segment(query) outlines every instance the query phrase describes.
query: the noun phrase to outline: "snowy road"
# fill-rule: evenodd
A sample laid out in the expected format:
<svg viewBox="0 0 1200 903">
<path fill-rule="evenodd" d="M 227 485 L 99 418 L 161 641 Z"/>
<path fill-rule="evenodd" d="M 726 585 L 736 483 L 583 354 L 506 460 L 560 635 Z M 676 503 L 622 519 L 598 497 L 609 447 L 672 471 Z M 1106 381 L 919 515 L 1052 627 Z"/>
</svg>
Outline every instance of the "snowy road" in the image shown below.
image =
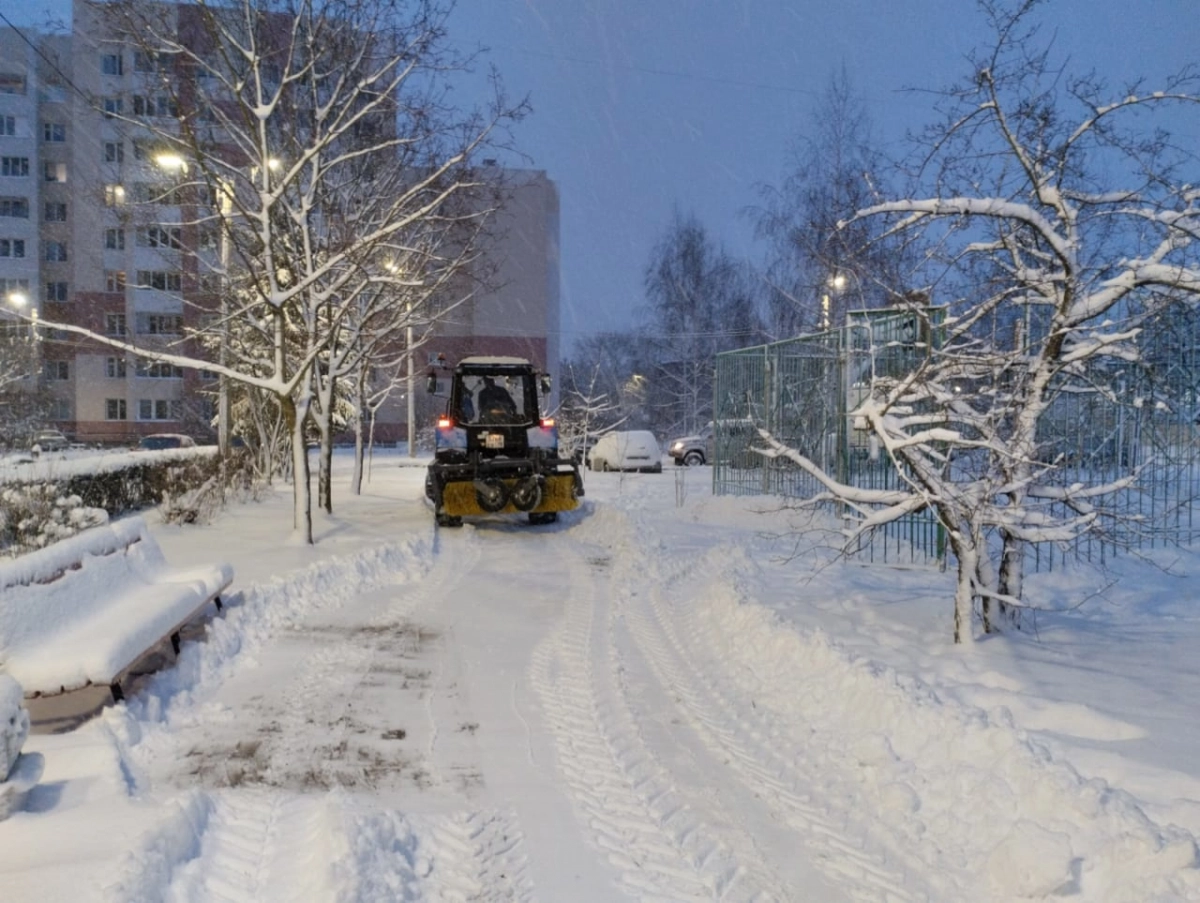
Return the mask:
<svg viewBox="0 0 1200 903">
<path fill-rule="evenodd" d="M 271 636 L 262 659 L 234 670 L 193 714 L 135 746 L 136 769 L 146 789 L 187 792 L 199 812 L 195 854 L 172 869 L 162 897 L 172 901 L 419 900 L 729 900 L 905 901 L 929 898 L 931 891 L 870 843 L 850 812 L 833 813 L 793 741 L 746 697 L 688 614 L 687 592 L 720 578 L 692 561 L 646 553 L 631 515 L 601 507 L 539 530 L 499 519 L 425 535 L 411 543 L 404 570 L 359 594 L 311 600 L 298 617 Z M 152 886 L 160 861 L 138 849 L 110 899 L 129 897 L 132 888 Z M 148 834 L 153 845 L 167 833 L 159 826 Z"/>
<path fill-rule="evenodd" d="M 555 525 L 535 528 L 501 517 L 438 532 L 421 497 L 421 470 L 392 466 L 332 518 L 321 518 L 317 547 L 292 547 L 276 540 L 287 498 L 230 510 L 214 527 L 157 531 L 170 562 L 232 560 L 239 579 L 225 612 L 186 642 L 177 663 L 142 683 L 125 703 L 70 734 L 30 738 L 48 765 L 25 810 L 0 825 L 0 900 L 4 903 L 230 903 L 434 901 L 817 901 L 821 903 L 953 903 L 1065 897 L 1107 903 L 1200 899 L 1194 834 L 1171 825 L 1188 807 L 1157 823 L 1131 796 L 1081 774 L 1013 724 L 1011 712 L 1028 695 L 1000 656 L 966 659 L 921 638 L 947 609 L 929 606 L 931 574 L 856 569 L 813 582 L 814 561 L 788 560 L 763 525 L 785 523 L 753 501 L 704 497 L 705 470 L 687 473 L 680 507 L 673 476 L 589 474 L 589 503 Z M 1005 680 L 1014 692 L 989 712 L 956 699 L 969 685 L 945 682 L 919 655 L 944 656 L 943 674 L 977 675 L 990 700 Z M 888 619 L 887 606 L 905 599 L 924 627 Z M 1168 774 L 1153 785 L 1185 796 L 1189 785 Z M 1125 744 L 1137 731 L 1113 722 L 1112 741 Z"/>
</svg>

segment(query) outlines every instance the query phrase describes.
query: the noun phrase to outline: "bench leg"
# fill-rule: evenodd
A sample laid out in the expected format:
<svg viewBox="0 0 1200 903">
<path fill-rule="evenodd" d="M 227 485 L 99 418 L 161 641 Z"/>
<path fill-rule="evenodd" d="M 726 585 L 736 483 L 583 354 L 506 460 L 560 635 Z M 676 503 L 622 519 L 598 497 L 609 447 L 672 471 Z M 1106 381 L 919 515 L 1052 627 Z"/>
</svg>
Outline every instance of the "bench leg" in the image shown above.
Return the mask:
<svg viewBox="0 0 1200 903">
<path fill-rule="evenodd" d="M 221 600 L 219 595 L 215 596 L 213 600 L 215 604 L 217 612 L 220 613 L 223 608 L 223 604 Z"/>
<path fill-rule="evenodd" d="M 174 653 L 178 656 L 181 646 L 181 642 L 180 633 L 177 631 L 170 635 L 170 639 Z"/>
<path fill-rule="evenodd" d="M 124 694 L 118 682 L 115 682 L 110 685 L 110 689 L 114 703 L 118 703 L 124 700 Z"/>
</svg>

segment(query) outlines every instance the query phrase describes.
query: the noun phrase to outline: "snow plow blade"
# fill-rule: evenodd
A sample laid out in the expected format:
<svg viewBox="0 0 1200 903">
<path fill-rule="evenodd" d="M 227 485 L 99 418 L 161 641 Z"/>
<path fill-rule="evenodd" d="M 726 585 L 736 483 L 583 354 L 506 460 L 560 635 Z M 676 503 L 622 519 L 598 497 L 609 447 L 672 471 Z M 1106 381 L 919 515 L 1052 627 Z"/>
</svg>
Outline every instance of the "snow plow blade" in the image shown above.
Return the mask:
<svg viewBox="0 0 1200 903">
<path fill-rule="evenodd" d="M 442 497 L 442 511 L 446 516 L 457 517 L 486 516 L 490 514 L 512 514 L 525 513 L 510 501 L 497 511 L 487 511 L 479 505 L 477 489 L 471 480 L 448 481 L 444 487 Z M 572 473 L 546 475 L 540 502 L 528 511 L 535 514 L 574 510 L 580 505 L 575 490 L 576 475 Z M 504 483 L 510 496 L 519 479 L 504 479 Z"/>
</svg>

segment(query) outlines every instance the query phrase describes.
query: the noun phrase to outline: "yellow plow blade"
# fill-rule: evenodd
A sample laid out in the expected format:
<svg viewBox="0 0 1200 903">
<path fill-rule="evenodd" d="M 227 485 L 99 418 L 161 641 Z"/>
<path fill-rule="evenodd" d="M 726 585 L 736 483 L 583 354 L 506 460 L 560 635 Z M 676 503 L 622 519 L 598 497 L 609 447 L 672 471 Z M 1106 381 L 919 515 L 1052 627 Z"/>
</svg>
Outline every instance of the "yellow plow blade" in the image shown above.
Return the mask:
<svg viewBox="0 0 1200 903">
<path fill-rule="evenodd" d="M 572 473 L 546 476 L 541 502 L 530 513 L 556 512 L 573 510 L 579 506 L 579 500 L 573 495 L 574 477 Z M 451 481 L 445 485 L 442 496 L 444 513 L 449 516 L 485 516 L 492 512 L 485 511 L 478 505 L 475 488 L 471 481 Z M 508 514 L 523 513 L 509 502 L 497 513 Z M 519 480 L 503 480 L 510 491 Z"/>
</svg>

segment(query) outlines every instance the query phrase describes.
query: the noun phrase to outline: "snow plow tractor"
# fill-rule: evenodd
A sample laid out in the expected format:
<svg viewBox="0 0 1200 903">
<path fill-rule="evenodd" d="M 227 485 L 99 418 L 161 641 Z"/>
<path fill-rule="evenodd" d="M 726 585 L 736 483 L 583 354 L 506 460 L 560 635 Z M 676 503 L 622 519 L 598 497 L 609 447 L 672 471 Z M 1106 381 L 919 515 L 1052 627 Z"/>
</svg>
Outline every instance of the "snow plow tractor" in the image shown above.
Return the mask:
<svg viewBox="0 0 1200 903">
<path fill-rule="evenodd" d="M 576 509 L 585 490 L 575 460 L 559 457 L 557 429 L 553 420 L 540 415 L 539 396 L 549 393 L 549 376 L 539 375 L 530 362 L 520 357 L 465 357 L 449 374 L 449 395 L 445 413 L 437 421 L 434 459 L 426 473 L 426 495 L 433 504 L 438 527 L 461 527 L 462 518 L 498 514 L 526 514 L 531 524 L 553 523 L 559 512 Z M 440 388 L 437 370 L 429 373 L 429 391 L 434 394 Z"/>
</svg>

